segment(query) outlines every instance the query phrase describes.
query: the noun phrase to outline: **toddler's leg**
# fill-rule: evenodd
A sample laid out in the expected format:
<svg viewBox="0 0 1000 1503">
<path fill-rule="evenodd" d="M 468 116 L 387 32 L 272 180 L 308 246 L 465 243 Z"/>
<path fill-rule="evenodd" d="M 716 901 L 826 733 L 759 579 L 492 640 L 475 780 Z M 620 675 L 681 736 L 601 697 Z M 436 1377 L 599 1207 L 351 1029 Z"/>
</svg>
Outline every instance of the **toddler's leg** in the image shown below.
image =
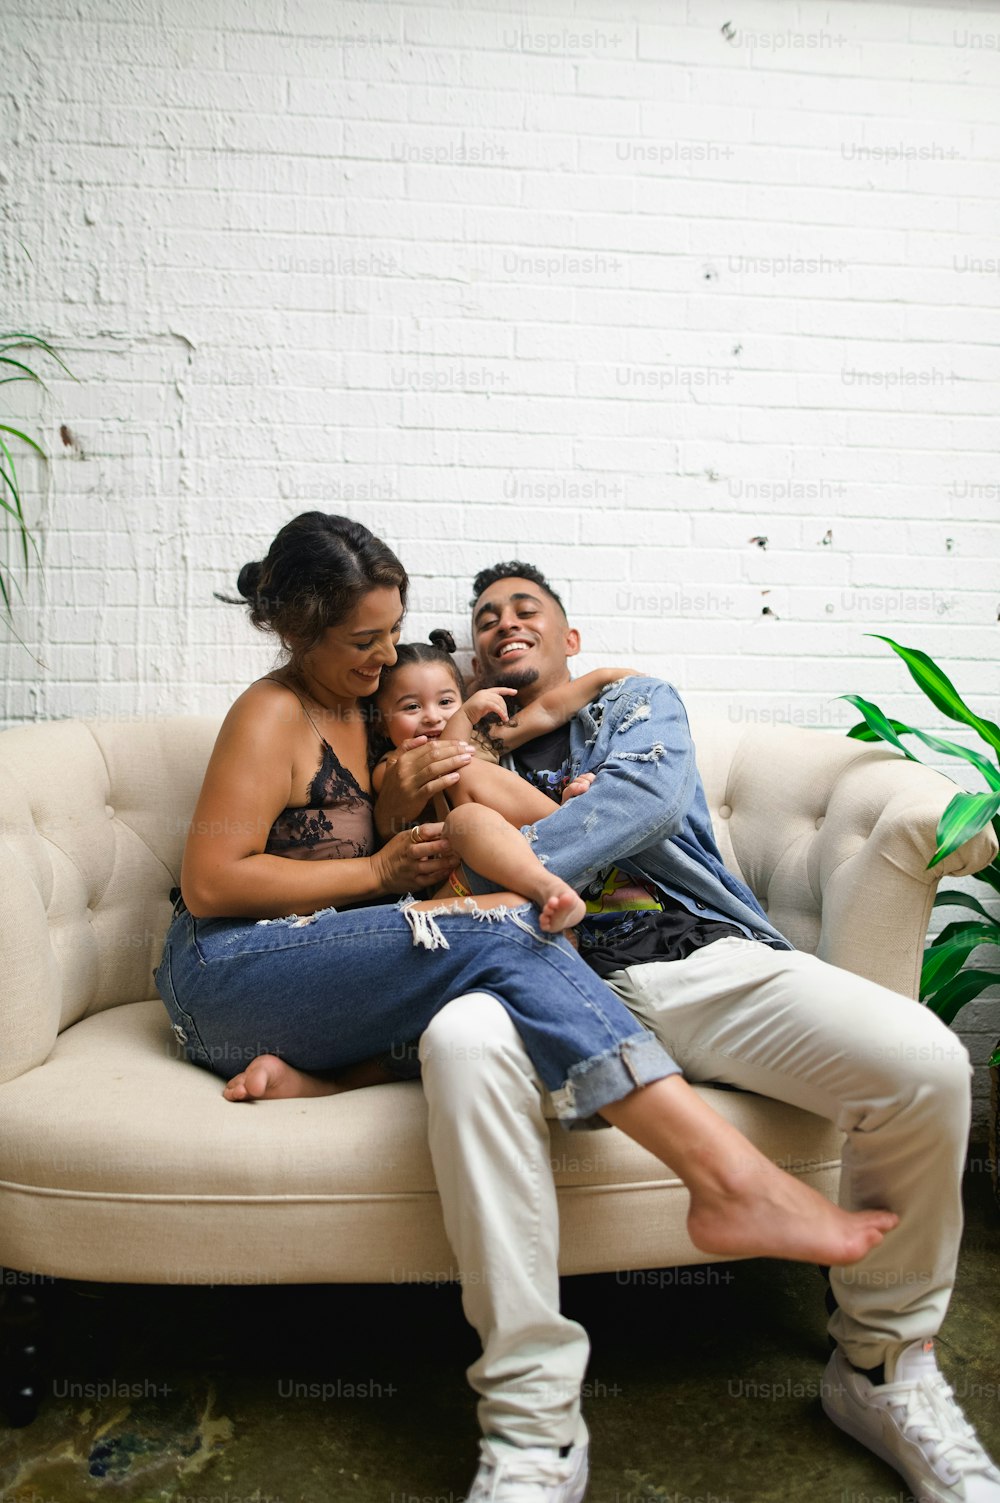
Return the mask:
<svg viewBox="0 0 1000 1503">
<path fill-rule="evenodd" d="M 558 932 L 580 921 L 586 911 L 584 902 L 574 890 L 553 873 L 547 871 L 535 857 L 521 833 L 495 810 L 476 803 L 467 803 L 449 812 L 443 833 L 464 863 L 484 876 L 515 893 L 521 893 L 540 908 L 540 927 L 547 932 Z"/>
<path fill-rule="evenodd" d="M 508 769 L 486 761 L 475 759 L 460 770 L 459 782 L 448 789 L 449 800 L 454 807 L 471 804 L 483 805 L 498 812 L 511 825 L 517 827 L 533 823 L 555 812 L 559 806 L 545 794 Z"/>
</svg>

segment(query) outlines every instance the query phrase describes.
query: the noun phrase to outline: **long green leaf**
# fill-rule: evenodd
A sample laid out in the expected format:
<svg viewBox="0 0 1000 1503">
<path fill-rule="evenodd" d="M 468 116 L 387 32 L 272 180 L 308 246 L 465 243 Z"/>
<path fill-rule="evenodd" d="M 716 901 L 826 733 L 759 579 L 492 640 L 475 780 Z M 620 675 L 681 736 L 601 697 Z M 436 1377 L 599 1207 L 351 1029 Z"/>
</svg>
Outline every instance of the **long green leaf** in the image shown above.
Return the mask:
<svg viewBox="0 0 1000 1503">
<path fill-rule="evenodd" d="M 6 459 L 10 475 L 0 463 L 0 476 L 9 488 L 15 499 L 15 503 L 20 507 L 20 493 L 14 468 L 10 455 L 1 439 L 0 441 L 0 453 Z"/>
<path fill-rule="evenodd" d="M 977 715 L 968 707 L 948 677 L 929 656 L 921 651 L 902 646 L 889 637 L 878 634 L 868 634 L 887 643 L 902 659 L 915 682 L 936 707 L 949 718 L 972 727 L 980 737 L 996 751 L 1000 753 L 1000 726 Z"/>
<path fill-rule="evenodd" d="M 68 366 L 52 345 L 38 335 L 10 333 L 0 335 L 0 339 L 11 341 L 0 348 L 0 353 L 5 353 L 10 350 L 27 344 L 43 350 L 60 365 L 63 370 L 73 379 L 77 380 Z"/>
<path fill-rule="evenodd" d="M 920 729 L 883 715 L 882 720 L 886 722 L 898 736 L 913 735 L 933 750 L 943 754 L 960 758 L 966 761 L 980 772 L 990 787 L 1000 791 L 1000 769 L 984 755 L 975 750 L 937 736 L 924 732 Z M 855 739 L 872 742 L 881 739 L 889 739 L 873 731 L 866 722 L 861 722 L 845 734 Z M 897 739 L 891 743 L 905 749 Z M 854 701 L 854 696 L 840 696 Z"/>
<path fill-rule="evenodd" d="M 875 742 L 883 738 L 872 730 L 866 722 L 860 722 L 847 731 L 846 735 L 851 738 L 866 742 Z M 884 717 L 894 731 L 898 733 L 912 729 L 904 723 L 888 717 Z M 852 696 L 839 696 L 848 700 Z"/>
<path fill-rule="evenodd" d="M 1000 868 L 996 857 L 991 864 L 973 875 L 975 880 L 982 882 L 1000 895 Z"/>
<path fill-rule="evenodd" d="M 0 364 L 10 366 L 20 370 L 26 374 L 14 379 L 24 380 L 29 379 L 39 384 L 44 385 L 42 378 L 33 370 L 22 362 L 13 359 L 9 356 L 5 354 L 0 355 Z"/>
<path fill-rule="evenodd" d="M 846 700 L 860 710 L 868 727 L 876 737 L 888 742 L 902 752 L 907 759 L 918 761 L 902 742 L 893 725 L 876 705 L 860 696 L 847 694 L 840 697 Z M 908 730 L 910 727 L 900 727 Z"/>
<path fill-rule="evenodd" d="M 980 943 L 990 942 L 1000 944 L 1000 925 L 988 913 L 984 923 L 973 919 L 957 920 L 945 926 L 932 942 L 931 946 L 925 953 L 925 959 L 931 948 L 943 945 L 956 938 L 979 931 L 981 935 Z"/>
<path fill-rule="evenodd" d="M 950 1026 L 961 1007 L 991 986 L 1000 983 L 1000 972 L 984 971 L 976 969 L 963 971 L 935 993 L 933 997 L 927 999 L 926 1006 Z"/>
<path fill-rule="evenodd" d="M 4 440 L 0 436 L 0 453 L 6 462 L 6 469 L 0 467 L 0 471 L 13 496 L 17 515 L 22 526 L 25 525 L 23 515 L 20 491 L 17 480 L 15 463 L 9 448 Z"/>
<path fill-rule="evenodd" d="M 30 565 L 28 550 L 30 544 L 37 560 L 41 563 L 41 555 L 36 541 L 24 518 L 22 510 L 13 508 L 0 494 L 0 509 L 6 512 L 13 518 L 17 528 L 24 564 L 26 568 Z M 7 476 L 0 469 L 0 477 L 7 481 Z M 16 496 L 17 507 L 20 508 L 20 497 Z M 11 524 L 7 522 L 8 529 Z"/>
<path fill-rule="evenodd" d="M 947 890 L 936 895 L 933 907 L 957 906 L 967 908 L 979 913 L 987 921 L 996 922 L 982 904 L 973 896 L 957 890 Z"/>
<path fill-rule="evenodd" d="M 0 432 L 4 432 L 20 439 L 36 451 L 43 459 L 48 459 L 45 451 L 37 442 L 25 433 L 6 424 L 0 424 Z"/>
<path fill-rule="evenodd" d="M 23 514 L 14 507 L 0 494 L 0 509 L 5 511 L 13 518 L 21 529 L 26 525 L 24 521 Z M 10 486 L 10 481 L 4 472 L 0 468 L 0 477 Z"/>
<path fill-rule="evenodd" d="M 921 995 L 926 997 L 935 992 L 960 971 L 972 952 L 984 944 L 1000 945 L 1000 930 L 989 926 L 971 922 L 966 925 L 949 926 L 953 931 L 952 936 L 943 942 L 939 940 L 925 952 L 921 976 L 920 989 Z"/>
<path fill-rule="evenodd" d="M 39 560 L 41 556 L 34 536 L 26 521 L 14 457 L 7 439 L 15 439 L 23 443 L 47 462 L 49 457 L 40 443 L 26 432 L 7 423 L 0 423 L 0 510 L 5 516 L 9 528 L 12 522 L 16 527 L 25 569 L 30 566 L 30 548 Z M 73 381 L 77 379 L 66 363 L 49 342 L 41 336 L 21 331 L 10 331 L 0 335 L 0 385 L 31 381 L 45 388 L 43 377 L 24 359 L 14 356 L 25 349 L 45 352 Z M 12 588 L 23 598 L 19 584 L 9 568 L 0 567 L 0 601 L 12 631 Z"/>
<path fill-rule="evenodd" d="M 908 728 L 910 733 L 917 737 L 930 748 L 946 755 L 958 757 L 966 761 L 980 772 L 989 786 L 1000 792 L 1000 768 L 978 751 L 922 731 L 916 728 Z"/>
<path fill-rule="evenodd" d="M 0 465 L 0 476 L 10 490 L 14 503 L 13 508 L 0 494 L 0 504 L 15 520 L 18 530 L 25 567 L 29 567 L 28 542 L 30 532 L 23 514 L 21 498 L 16 479 L 16 473 L 13 458 L 4 440 L 0 436 L 0 451 L 6 459 L 10 474 Z"/>
<path fill-rule="evenodd" d="M 937 831 L 938 846 L 926 869 L 931 869 L 989 824 L 1000 808 L 1000 792 L 982 793 L 962 793 L 955 795 L 941 816 Z"/>
</svg>

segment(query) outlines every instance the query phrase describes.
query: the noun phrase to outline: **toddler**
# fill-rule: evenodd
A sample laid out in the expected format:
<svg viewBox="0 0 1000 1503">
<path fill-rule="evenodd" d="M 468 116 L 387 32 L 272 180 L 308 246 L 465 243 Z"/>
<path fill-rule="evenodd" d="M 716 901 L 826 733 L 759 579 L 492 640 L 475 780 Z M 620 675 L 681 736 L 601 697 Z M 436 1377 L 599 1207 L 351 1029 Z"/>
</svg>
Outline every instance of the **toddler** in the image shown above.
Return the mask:
<svg viewBox="0 0 1000 1503">
<path fill-rule="evenodd" d="M 465 683 L 452 655 L 456 644 L 448 631 L 432 631 L 429 643 L 398 644 L 396 664 L 384 668 L 374 702 L 376 754 L 387 743 L 390 748 L 373 769 L 373 789 L 378 794 L 395 749 L 414 736 L 470 741 L 477 749 L 476 759 L 462 769 L 458 783 L 448 790 L 451 809 L 440 794 L 422 817 L 444 821 L 444 835 L 467 867 L 504 889 L 527 898 L 539 907 L 541 929 L 557 933 L 579 922 L 586 910 L 583 898 L 537 860 L 518 828 L 553 813 L 553 801 L 509 770 L 497 765 L 498 757 L 566 723 L 613 682 L 635 671 L 618 668 L 597 669 L 546 693 L 510 720 L 507 698 L 517 692 L 508 688 L 482 689 L 465 698 Z M 467 874 L 459 869 L 435 896 L 468 896 L 473 892 Z M 573 781 L 563 793 L 564 801 L 585 792 L 594 778 L 588 775 Z"/>
</svg>

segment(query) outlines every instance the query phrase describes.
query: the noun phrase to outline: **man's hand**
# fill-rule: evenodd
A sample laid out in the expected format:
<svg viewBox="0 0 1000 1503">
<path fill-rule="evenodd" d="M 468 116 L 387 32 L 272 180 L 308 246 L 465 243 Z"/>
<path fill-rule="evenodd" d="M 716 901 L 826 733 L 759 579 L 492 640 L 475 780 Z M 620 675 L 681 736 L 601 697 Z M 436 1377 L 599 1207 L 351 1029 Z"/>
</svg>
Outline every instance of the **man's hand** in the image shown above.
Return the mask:
<svg viewBox="0 0 1000 1503">
<path fill-rule="evenodd" d="M 375 808 L 376 827 L 383 837 L 394 834 L 417 819 L 434 796 L 458 781 L 460 770 L 472 760 L 473 748 L 467 743 L 441 739 L 432 741 L 423 736 L 408 739 L 386 760 L 384 781 Z"/>
</svg>

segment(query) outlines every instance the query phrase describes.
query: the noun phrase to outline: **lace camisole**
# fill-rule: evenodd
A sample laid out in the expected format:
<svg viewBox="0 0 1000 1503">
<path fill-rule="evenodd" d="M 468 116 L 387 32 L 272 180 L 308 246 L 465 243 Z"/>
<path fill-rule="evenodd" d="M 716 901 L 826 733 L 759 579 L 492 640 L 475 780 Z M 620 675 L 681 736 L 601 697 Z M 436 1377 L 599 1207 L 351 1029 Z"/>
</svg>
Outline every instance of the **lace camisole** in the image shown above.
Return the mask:
<svg viewBox="0 0 1000 1503">
<path fill-rule="evenodd" d="M 296 694 L 306 716 L 316 733 L 323 749 L 321 763 L 309 787 L 307 804 L 302 807 L 287 807 L 276 818 L 267 837 L 264 853 L 304 860 L 337 859 L 368 856 L 375 850 L 374 797 L 362 788 L 352 772 L 343 765 L 314 722 L 300 696 Z"/>
</svg>

